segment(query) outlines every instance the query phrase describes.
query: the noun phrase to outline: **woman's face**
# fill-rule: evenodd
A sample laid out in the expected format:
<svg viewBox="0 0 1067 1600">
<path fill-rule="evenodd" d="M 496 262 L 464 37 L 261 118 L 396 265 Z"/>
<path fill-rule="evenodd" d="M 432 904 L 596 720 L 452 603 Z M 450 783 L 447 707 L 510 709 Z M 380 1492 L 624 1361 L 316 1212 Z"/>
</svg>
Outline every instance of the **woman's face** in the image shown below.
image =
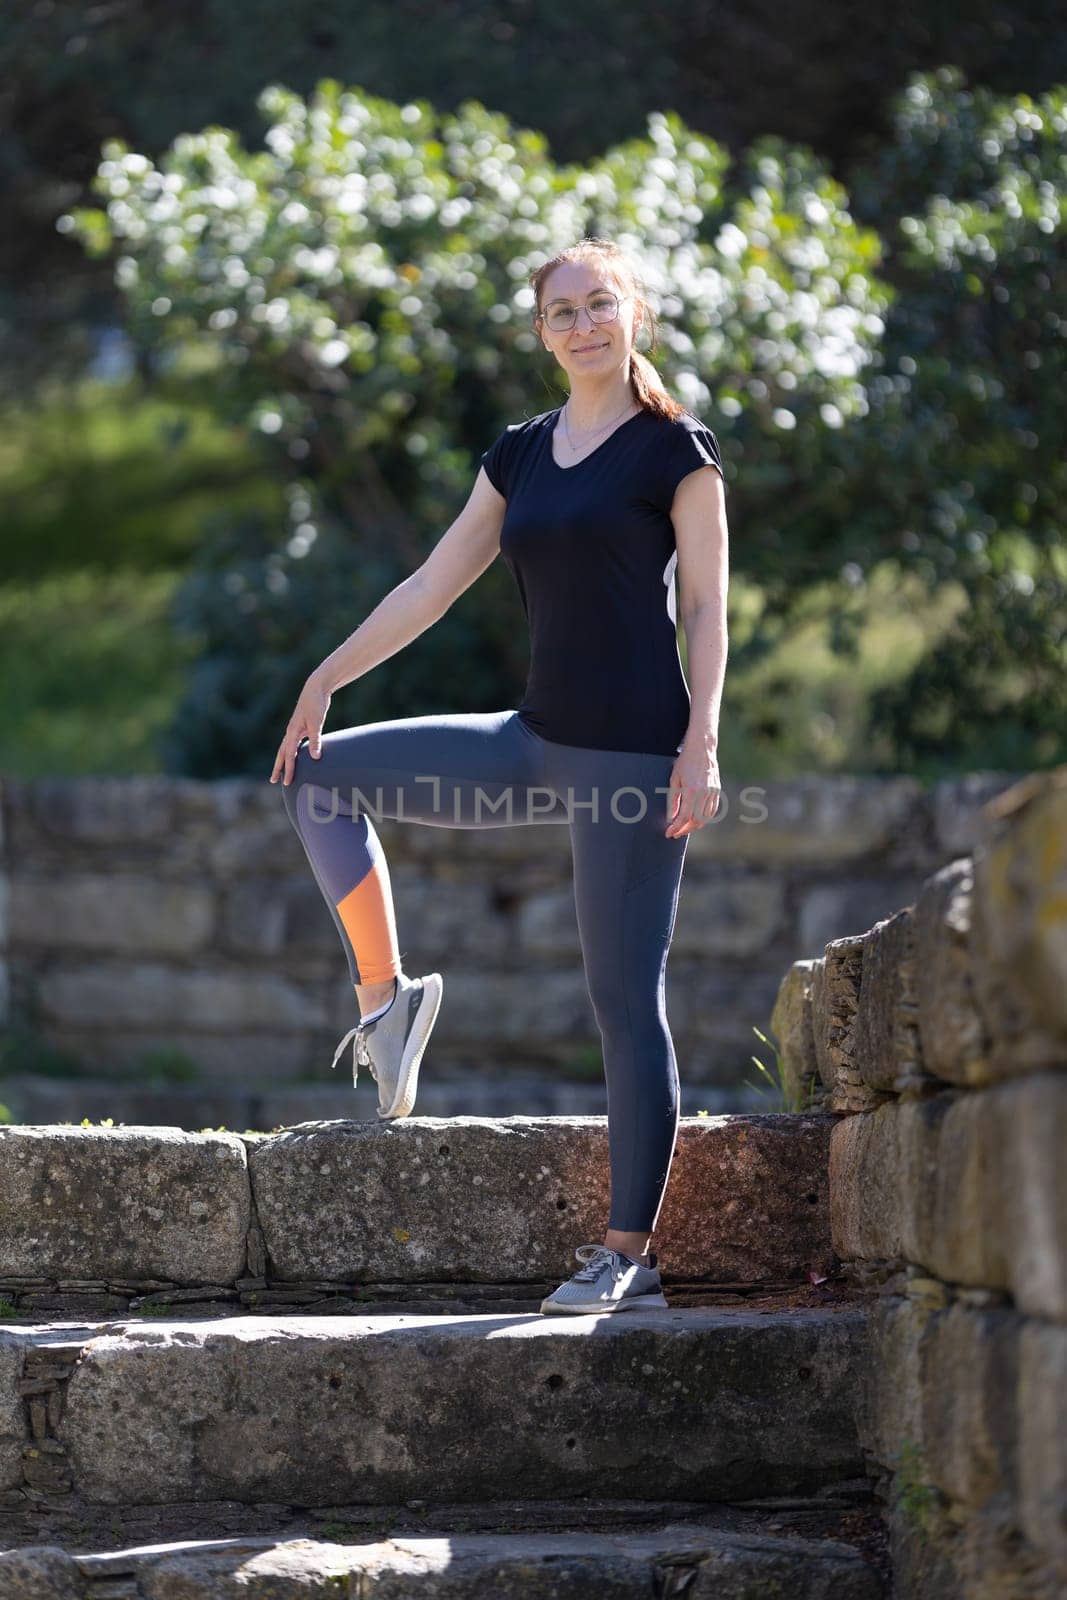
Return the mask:
<svg viewBox="0 0 1067 1600">
<path fill-rule="evenodd" d="M 545 346 L 573 380 L 587 375 L 605 377 L 614 370 L 628 371 L 633 340 L 640 325 L 640 312 L 635 325 L 635 304 L 604 264 L 591 260 L 560 263 L 547 278 L 541 293 L 539 332 Z M 617 319 L 609 322 L 594 322 L 588 310 L 589 303 L 605 292 L 614 293 L 620 301 Z M 557 302 L 577 309 L 577 317 L 569 329 L 554 332 L 547 324 L 548 310 Z"/>
</svg>

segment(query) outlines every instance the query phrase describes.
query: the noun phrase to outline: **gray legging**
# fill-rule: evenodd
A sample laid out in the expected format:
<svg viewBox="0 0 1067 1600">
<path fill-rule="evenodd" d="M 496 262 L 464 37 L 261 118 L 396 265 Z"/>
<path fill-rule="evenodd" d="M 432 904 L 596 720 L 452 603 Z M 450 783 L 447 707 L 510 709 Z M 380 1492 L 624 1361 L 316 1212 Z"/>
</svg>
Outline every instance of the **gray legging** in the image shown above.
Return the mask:
<svg viewBox="0 0 1067 1600">
<path fill-rule="evenodd" d="M 641 1232 L 654 1229 L 669 1175 L 679 1116 L 679 1083 L 675 1052 L 664 1006 L 664 980 L 688 838 L 667 838 L 668 783 L 674 757 L 562 745 L 544 740 L 512 711 L 434 715 L 371 723 L 324 734 L 318 759 L 300 742 L 291 784 L 282 786 L 287 810 L 340 934 L 354 985 L 382 982 L 401 971 L 388 869 L 371 815 L 443 827 L 474 828 L 556 822 L 570 825 L 576 911 L 587 986 L 601 1038 L 608 1098 L 612 1230 Z"/>
</svg>

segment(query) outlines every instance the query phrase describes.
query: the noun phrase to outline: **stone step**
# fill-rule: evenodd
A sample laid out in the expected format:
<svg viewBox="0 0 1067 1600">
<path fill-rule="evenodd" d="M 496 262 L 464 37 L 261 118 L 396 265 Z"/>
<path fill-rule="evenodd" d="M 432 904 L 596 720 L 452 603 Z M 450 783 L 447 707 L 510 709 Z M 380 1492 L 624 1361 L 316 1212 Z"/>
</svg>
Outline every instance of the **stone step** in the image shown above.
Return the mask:
<svg viewBox="0 0 1067 1600">
<path fill-rule="evenodd" d="M 860 1301 L 831 1308 L 784 1311 L 738 1309 L 650 1310 L 599 1316 L 425 1315 L 235 1317 L 204 1321 L 128 1320 L 121 1324 L 0 1330 L 0 1489 L 74 1494 L 95 1505 L 271 1500 L 304 1507 L 446 1498 L 460 1501 L 604 1494 L 636 1499 L 735 1500 L 770 1494 L 806 1494 L 865 1472 L 852 1409 L 866 1342 L 866 1309 Z"/>
<path fill-rule="evenodd" d="M 514 1117 L 306 1123 L 263 1137 L 151 1127 L 0 1127 L 0 1297 L 58 1284 L 130 1289 L 277 1287 L 299 1283 L 476 1282 L 520 1284 L 569 1277 L 577 1244 L 602 1241 L 609 1210 L 607 1117 Z M 765 1113 L 682 1119 L 654 1242 L 663 1272 L 673 1280 L 754 1283 L 826 1276 L 835 1265 L 828 1206 L 828 1140 L 836 1119 L 826 1114 Z"/>
<path fill-rule="evenodd" d="M 884 1558 L 838 1537 L 799 1537 L 782 1524 L 744 1527 L 728 1512 L 695 1520 L 673 1520 L 652 1528 L 442 1534 L 397 1531 L 353 1543 L 318 1538 L 191 1540 L 97 1554 L 71 1554 L 58 1547 L 32 1547 L 0 1555 L 0 1596 L 7 1600 L 221 1600 L 243 1600 L 250 1595 L 290 1600 L 324 1592 L 386 1600 L 498 1600 L 504 1595 L 519 1600 L 643 1600 L 684 1595 L 687 1600 L 762 1600 L 785 1594 L 800 1600 L 884 1600 L 888 1594 Z"/>
</svg>

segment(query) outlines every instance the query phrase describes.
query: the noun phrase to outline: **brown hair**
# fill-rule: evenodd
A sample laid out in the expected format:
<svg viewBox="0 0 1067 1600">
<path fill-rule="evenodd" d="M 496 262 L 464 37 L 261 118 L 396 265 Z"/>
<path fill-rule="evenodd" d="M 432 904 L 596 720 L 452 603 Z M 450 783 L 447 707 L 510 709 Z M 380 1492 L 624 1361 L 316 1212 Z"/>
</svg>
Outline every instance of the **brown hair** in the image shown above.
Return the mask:
<svg viewBox="0 0 1067 1600">
<path fill-rule="evenodd" d="M 624 293 L 631 293 L 644 312 L 652 337 L 650 351 L 656 347 L 656 327 L 653 312 L 645 296 L 643 284 L 630 257 L 614 242 L 604 238 L 588 237 L 562 249 L 532 273 L 529 281 L 534 291 L 537 310 L 533 320 L 536 327 L 541 320 L 541 293 L 547 279 L 554 269 L 562 263 L 592 258 L 602 260 L 606 269 Z M 657 370 L 644 354 L 632 348 L 629 378 L 636 402 L 646 409 L 672 420 L 685 413 L 685 408 L 666 391 Z"/>
</svg>

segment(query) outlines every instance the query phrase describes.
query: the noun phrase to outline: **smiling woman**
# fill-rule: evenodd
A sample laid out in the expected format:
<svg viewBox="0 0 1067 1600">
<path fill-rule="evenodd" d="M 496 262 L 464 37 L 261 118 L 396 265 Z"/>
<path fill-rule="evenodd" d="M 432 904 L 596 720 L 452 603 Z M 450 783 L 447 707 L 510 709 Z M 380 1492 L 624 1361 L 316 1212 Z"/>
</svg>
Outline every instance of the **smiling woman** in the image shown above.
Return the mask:
<svg viewBox="0 0 1067 1600">
<path fill-rule="evenodd" d="M 443 995 L 440 973 L 412 979 L 403 974 L 386 857 L 369 814 L 461 829 L 557 822 L 570 829 L 576 910 L 587 988 L 602 1042 L 607 1092 L 611 1201 L 604 1242 L 577 1246 L 581 1268 L 540 1305 L 547 1314 L 667 1307 L 650 1238 L 662 1204 L 677 1133 L 680 1077 L 665 1009 L 664 980 L 689 836 L 715 815 L 718 803 L 717 718 L 725 661 L 726 538 L 722 465 L 715 435 L 667 394 L 650 362 L 633 348 L 637 331 L 652 315 L 626 257 L 606 240 L 586 240 L 552 258 L 533 275 L 537 331 L 571 383 L 566 404 L 506 427 L 486 450 L 467 505 L 430 555 L 309 678 L 277 754 L 272 781 L 282 774 L 286 806 L 341 938 L 362 1013 L 333 1058 L 354 1038 L 354 1073 L 365 1063 L 379 1085 L 379 1117 L 407 1116 L 414 1103 L 418 1070 Z M 390 656 L 430 626 L 499 554 L 514 576 L 530 630 L 530 672 L 519 708 L 390 720 L 321 735 L 332 692 Z M 682 671 L 677 638 L 676 575 L 694 685 L 692 698 Z"/>
</svg>

